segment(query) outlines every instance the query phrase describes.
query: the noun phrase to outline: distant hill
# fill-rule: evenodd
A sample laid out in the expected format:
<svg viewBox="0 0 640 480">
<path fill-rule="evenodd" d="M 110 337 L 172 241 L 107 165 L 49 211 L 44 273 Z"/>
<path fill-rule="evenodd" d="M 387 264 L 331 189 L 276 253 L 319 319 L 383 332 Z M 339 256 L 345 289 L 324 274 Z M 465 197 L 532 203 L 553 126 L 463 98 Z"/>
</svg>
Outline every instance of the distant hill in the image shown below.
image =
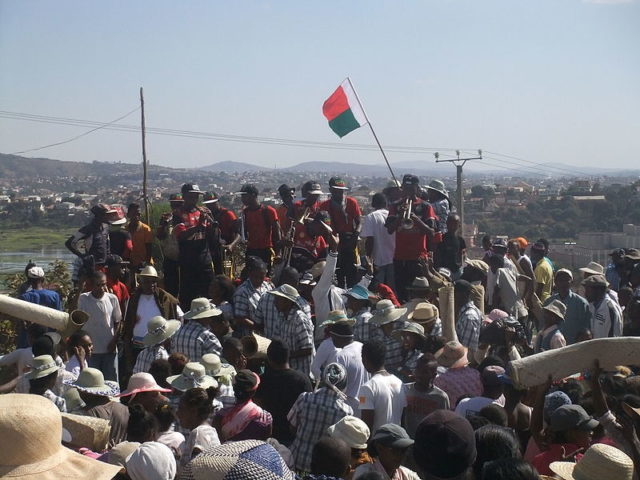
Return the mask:
<svg viewBox="0 0 640 480">
<path fill-rule="evenodd" d="M 273 169 L 243 162 L 227 161 L 217 162 L 217 163 L 202 167 L 198 168 L 199 170 L 210 171 L 216 171 L 230 173 L 257 172 L 260 171 L 269 171 L 273 170 Z"/>
</svg>

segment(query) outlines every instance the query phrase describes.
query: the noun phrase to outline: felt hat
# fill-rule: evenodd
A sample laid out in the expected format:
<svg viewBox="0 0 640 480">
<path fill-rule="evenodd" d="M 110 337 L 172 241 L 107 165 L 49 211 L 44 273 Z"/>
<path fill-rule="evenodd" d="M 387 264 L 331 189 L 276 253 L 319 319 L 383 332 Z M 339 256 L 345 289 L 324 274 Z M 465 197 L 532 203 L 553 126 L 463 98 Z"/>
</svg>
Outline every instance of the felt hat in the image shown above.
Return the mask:
<svg viewBox="0 0 640 480">
<path fill-rule="evenodd" d="M 467 259 L 465 262 L 466 266 L 474 268 L 478 270 L 479 270 L 485 274 L 487 274 L 490 268 L 488 264 L 482 260 L 476 259 Z"/>
<path fill-rule="evenodd" d="M 346 183 L 342 178 L 338 177 L 331 177 L 329 181 L 329 187 L 331 188 L 343 190 L 347 190 L 349 189 L 346 184 Z"/>
<path fill-rule="evenodd" d="M 42 279 L 45 277 L 45 273 L 43 269 L 41 267 L 37 266 L 32 266 L 34 267 L 29 268 L 27 272 L 27 277 L 30 279 Z"/>
<path fill-rule="evenodd" d="M 313 278 L 315 279 L 319 278 L 322 274 L 326 265 L 326 260 L 321 260 L 323 261 L 316 262 L 308 272 L 312 274 Z"/>
<path fill-rule="evenodd" d="M 586 287 L 606 287 L 610 286 L 604 275 L 592 275 L 581 282 L 581 284 Z"/>
<path fill-rule="evenodd" d="M 424 328 L 420 323 L 410 322 L 405 324 L 403 327 L 397 330 L 393 331 L 392 336 L 397 338 L 402 337 L 403 334 L 407 334 L 409 333 L 414 334 L 423 339 L 425 338 L 424 332 Z"/>
<path fill-rule="evenodd" d="M 115 254 L 111 254 L 106 257 L 106 259 L 105 263 L 107 267 L 117 265 L 127 265 L 131 263 L 128 261 L 123 260 L 121 256 Z"/>
<path fill-rule="evenodd" d="M 62 432 L 62 415 L 52 401 L 38 395 L 20 394 L 0 395 L 0 436 L 2 443 L 0 450 L 0 478 L 9 478 L 25 480 L 55 480 L 77 478 L 97 480 L 110 480 L 119 472 L 119 468 L 79 454 L 61 444 Z"/>
<path fill-rule="evenodd" d="M 296 302 L 300 296 L 298 291 L 293 287 L 287 284 L 284 284 L 279 287 L 275 289 L 268 292 L 270 294 L 284 298 L 292 302 Z"/>
<path fill-rule="evenodd" d="M 593 275 L 603 275 L 604 273 L 604 268 L 601 264 L 591 261 L 593 262 L 589 262 L 587 266 L 579 269 L 580 272 Z"/>
<path fill-rule="evenodd" d="M 425 277 L 416 277 L 409 286 L 406 287 L 407 290 L 426 290 L 430 288 L 429 282 L 427 278 Z"/>
<path fill-rule="evenodd" d="M 449 196 L 444 184 L 441 180 L 433 179 L 426 187 L 426 189 L 435 191 L 441 194 L 447 198 Z"/>
<path fill-rule="evenodd" d="M 218 195 L 214 192 L 206 192 L 203 197 L 202 202 L 204 204 L 211 204 L 216 203 L 220 200 L 219 199 Z"/>
<path fill-rule="evenodd" d="M 407 312 L 407 308 L 397 308 L 390 299 L 384 299 L 377 302 L 376 308 L 370 321 L 380 326 L 399 320 Z"/>
<path fill-rule="evenodd" d="M 159 278 L 157 271 L 153 266 L 149 265 L 146 265 L 137 275 L 140 277 L 144 277 Z"/>
<path fill-rule="evenodd" d="M 346 295 L 359 300 L 369 300 L 370 292 L 363 286 L 358 284 L 347 290 L 345 294 Z"/>
<path fill-rule="evenodd" d="M 383 425 L 376 430 L 371 439 L 372 442 L 375 442 L 387 447 L 397 448 L 401 449 L 406 448 L 414 444 L 414 440 L 411 439 L 404 428 L 399 425 L 389 423 Z"/>
<path fill-rule="evenodd" d="M 76 381 L 71 380 L 65 383 L 74 387 L 80 391 L 102 396 L 115 396 L 119 394 L 119 386 L 117 382 L 105 380 L 102 371 L 91 367 L 82 369 Z"/>
<path fill-rule="evenodd" d="M 206 375 L 205 368 L 203 365 L 197 362 L 190 362 L 185 365 L 181 374 L 167 377 L 166 381 L 175 389 L 183 392 L 193 388 L 201 388 L 206 389 L 210 387 L 218 388 L 218 382 L 213 377 Z"/>
<path fill-rule="evenodd" d="M 184 467 L 181 478 L 193 480 L 224 480 L 247 479 L 274 480 L 296 480 L 296 476 L 289 468 L 279 453 L 270 445 L 260 440 L 243 440 L 245 441 L 230 442 L 205 450 L 192 460 Z"/>
<path fill-rule="evenodd" d="M 62 413 L 62 424 L 63 432 L 68 433 L 68 437 L 64 440 L 67 445 L 77 448 L 88 448 L 95 452 L 102 452 L 107 448 L 110 437 L 111 428 L 108 420 L 100 418 L 82 415 L 78 415 L 66 413 Z"/>
<path fill-rule="evenodd" d="M 347 415 L 334 424 L 328 427 L 326 433 L 330 436 L 344 440 L 351 449 L 367 449 L 367 442 L 370 436 L 370 429 L 364 421 L 354 416 Z"/>
<path fill-rule="evenodd" d="M 157 392 L 166 393 L 171 392 L 171 389 L 164 388 L 159 385 L 151 374 L 144 372 L 140 372 L 132 375 L 129 379 L 127 387 L 125 391 L 118 395 L 119 397 L 134 396 L 138 393 L 149 392 Z"/>
<path fill-rule="evenodd" d="M 172 451 L 169 447 L 161 443 L 154 441 L 142 443 L 126 460 L 126 471 L 131 480 L 145 480 L 149 479 L 160 480 L 173 480 L 176 474 L 177 465 L 176 460 Z"/>
<path fill-rule="evenodd" d="M 200 362 L 205 368 L 205 373 L 213 377 L 235 375 L 236 372 L 234 367 L 226 363 L 222 363 L 220 358 L 217 354 L 209 353 L 202 356 Z"/>
<path fill-rule="evenodd" d="M 543 309 L 552 313 L 557 316 L 560 320 L 564 320 L 566 314 L 567 308 L 560 300 L 556 299 L 551 302 L 547 305 L 543 307 Z"/>
<path fill-rule="evenodd" d="M 356 318 L 349 318 L 344 311 L 340 310 L 335 310 L 328 313 L 327 319 L 319 325 L 322 326 L 333 325 L 339 323 L 347 324 L 353 326 L 356 322 Z"/>
<path fill-rule="evenodd" d="M 181 325 L 180 321 L 176 320 L 167 320 L 160 316 L 154 316 L 149 321 L 147 325 L 147 333 L 143 338 L 142 343 L 146 346 L 152 346 L 161 343 L 170 338 L 180 329 Z"/>
<path fill-rule="evenodd" d="M 434 305 L 428 302 L 421 302 L 416 305 L 414 310 L 407 315 L 408 320 L 410 320 L 419 324 L 428 324 L 434 321 L 439 317 L 439 313 L 438 308 Z"/>
<path fill-rule="evenodd" d="M 606 444 L 597 443 L 588 448 L 579 462 L 552 462 L 549 467 L 557 475 L 566 480 L 601 480 L 605 479 L 616 480 L 630 480 L 633 478 L 634 466 L 632 459 L 619 449 Z"/>
<path fill-rule="evenodd" d="M 444 347 L 435 354 L 436 359 L 441 366 L 448 368 L 457 368 L 462 367 L 468 364 L 467 353 L 467 349 L 462 344 L 457 341 L 450 341 L 445 344 Z"/>
<path fill-rule="evenodd" d="M 33 359 L 31 363 L 31 370 L 25 375 L 27 379 L 37 379 L 42 378 L 57 372 L 60 368 L 54 360 L 50 355 L 41 355 Z"/>
<path fill-rule="evenodd" d="M 192 320 L 213 317 L 223 314 L 222 310 L 219 309 L 206 298 L 202 297 L 194 298 L 191 302 L 191 307 L 189 311 L 184 314 L 184 320 Z"/>
</svg>

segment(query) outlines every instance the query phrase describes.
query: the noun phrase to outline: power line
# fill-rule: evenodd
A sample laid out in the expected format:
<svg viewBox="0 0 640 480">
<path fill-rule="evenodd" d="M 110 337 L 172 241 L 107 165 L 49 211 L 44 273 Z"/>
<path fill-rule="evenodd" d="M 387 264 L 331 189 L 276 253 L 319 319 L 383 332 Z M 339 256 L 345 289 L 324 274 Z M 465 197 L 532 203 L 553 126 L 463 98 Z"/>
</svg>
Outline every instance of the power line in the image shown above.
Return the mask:
<svg viewBox="0 0 640 480">
<path fill-rule="evenodd" d="M 69 143 L 85 136 L 91 133 L 101 129 L 105 128 L 110 125 L 127 117 L 135 112 L 141 108 L 137 106 L 135 109 L 116 119 L 102 125 L 94 128 L 88 131 L 76 136 L 66 140 L 38 147 L 11 153 L 13 155 L 21 154 L 40 150 L 64 144 Z"/>
</svg>

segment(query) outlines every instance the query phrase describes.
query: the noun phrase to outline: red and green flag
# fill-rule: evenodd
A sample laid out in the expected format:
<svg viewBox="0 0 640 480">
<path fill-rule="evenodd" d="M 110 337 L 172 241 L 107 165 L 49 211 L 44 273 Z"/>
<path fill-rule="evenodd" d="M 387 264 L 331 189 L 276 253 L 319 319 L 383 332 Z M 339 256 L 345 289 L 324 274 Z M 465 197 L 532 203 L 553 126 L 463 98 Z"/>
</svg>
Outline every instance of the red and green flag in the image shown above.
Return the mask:
<svg viewBox="0 0 640 480">
<path fill-rule="evenodd" d="M 327 118 L 330 127 L 339 137 L 343 137 L 352 131 L 368 123 L 366 116 L 356 95 L 350 80 L 347 78 L 333 93 L 323 104 L 323 114 Z"/>
</svg>

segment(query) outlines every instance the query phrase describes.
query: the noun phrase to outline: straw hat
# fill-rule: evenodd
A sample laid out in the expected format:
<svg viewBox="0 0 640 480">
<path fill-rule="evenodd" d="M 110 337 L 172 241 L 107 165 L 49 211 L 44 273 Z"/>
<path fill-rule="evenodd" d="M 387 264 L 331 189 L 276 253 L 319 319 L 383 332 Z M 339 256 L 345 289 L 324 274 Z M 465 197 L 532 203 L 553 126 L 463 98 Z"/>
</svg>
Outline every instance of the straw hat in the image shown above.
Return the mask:
<svg viewBox="0 0 640 480">
<path fill-rule="evenodd" d="M 62 423 L 61 414 L 53 403 L 42 396 L 25 394 L 0 394 L 0 438 L 2 438 L 2 447 L 0 451 L 0 478 L 12 478 L 24 480 L 48 480 L 75 479 L 110 480 L 119 472 L 119 468 L 79 454 L 62 446 L 61 442 L 62 432 Z"/>
<path fill-rule="evenodd" d="M 320 326 L 334 325 L 338 323 L 347 324 L 351 326 L 355 325 L 357 319 L 347 317 L 346 313 L 341 310 L 334 310 L 329 312 L 326 320 L 321 323 Z"/>
<path fill-rule="evenodd" d="M 598 263 L 592 261 L 585 267 L 579 269 L 580 272 L 593 275 L 603 275 L 604 273 L 604 267 Z"/>
<path fill-rule="evenodd" d="M 201 388 L 206 389 L 210 387 L 218 388 L 218 382 L 213 377 L 206 375 L 204 366 L 197 362 L 191 362 L 186 364 L 181 374 L 167 377 L 166 381 L 175 389 L 183 392 L 193 388 Z"/>
<path fill-rule="evenodd" d="M 407 315 L 408 320 L 411 320 L 419 324 L 427 324 L 435 321 L 439 317 L 439 313 L 438 308 L 434 305 L 428 302 L 422 302 L 417 304 L 414 310 Z"/>
<path fill-rule="evenodd" d="M 408 290 L 426 290 L 430 288 L 430 286 L 429 282 L 426 277 L 416 277 L 410 285 L 405 288 Z"/>
<path fill-rule="evenodd" d="M 106 449 L 109 441 L 111 428 L 108 420 L 89 416 L 62 413 L 62 425 L 63 431 L 67 432 L 70 436 L 64 442 L 73 448 L 88 448 L 95 452 L 100 452 Z"/>
<path fill-rule="evenodd" d="M 147 325 L 147 333 L 143 338 L 143 344 L 146 346 L 152 346 L 163 342 L 174 335 L 182 325 L 179 320 L 167 320 L 161 316 L 154 316 L 149 321 Z"/>
<path fill-rule="evenodd" d="M 442 349 L 435 354 L 436 359 L 441 366 L 448 368 L 459 368 L 465 366 L 469 363 L 467 357 L 467 349 L 462 344 L 457 341 L 451 341 L 446 343 Z"/>
<path fill-rule="evenodd" d="M 144 372 L 140 372 L 132 375 L 129 379 L 127 387 L 125 391 L 118 395 L 119 397 L 132 396 L 138 393 L 149 392 L 159 392 L 166 393 L 171 392 L 171 389 L 163 388 L 159 385 L 157 383 L 151 374 Z"/>
<path fill-rule="evenodd" d="M 552 313 L 557 316 L 560 320 L 564 320 L 566 314 L 567 308 L 565 304 L 560 301 L 561 300 L 556 299 L 551 302 L 547 305 L 543 307 L 543 309 Z"/>
<path fill-rule="evenodd" d="M 66 381 L 65 384 L 70 385 L 81 391 L 102 396 L 116 396 L 119 392 L 119 386 L 117 382 L 109 381 L 105 381 L 103 374 L 100 370 L 93 368 L 84 368 L 80 373 L 76 381 Z"/>
<path fill-rule="evenodd" d="M 159 278 L 157 271 L 153 266 L 149 265 L 146 265 L 138 274 L 139 277 L 144 277 Z"/>
<path fill-rule="evenodd" d="M 423 339 L 425 338 L 424 331 L 424 327 L 418 323 L 413 322 L 407 323 L 400 329 L 393 331 L 392 336 L 397 338 L 405 334 L 409 333 L 414 334 Z"/>
<path fill-rule="evenodd" d="M 293 287 L 287 284 L 284 284 L 279 287 L 275 289 L 268 292 L 270 294 L 284 298 L 292 302 L 296 302 L 300 296 L 298 291 Z"/>
<path fill-rule="evenodd" d="M 633 476 L 634 466 L 632 459 L 620 450 L 609 445 L 603 444 L 595 444 L 586 450 L 584 455 L 578 463 L 568 462 L 551 462 L 550 469 L 564 480 L 631 480 Z"/>
<path fill-rule="evenodd" d="M 209 353 L 202 356 L 200 363 L 205 367 L 205 373 L 213 377 L 235 375 L 236 372 L 234 367 L 226 363 L 223 364 L 219 356 L 213 353 Z"/>
<path fill-rule="evenodd" d="M 68 412 L 72 412 L 84 407 L 85 405 L 84 401 L 81 398 L 77 389 L 73 387 L 64 392 L 63 398 L 64 397 Z"/>
<path fill-rule="evenodd" d="M 367 449 L 367 442 L 370 436 L 370 429 L 364 421 L 354 416 L 348 415 L 339 420 L 337 423 L 328 427 L 326 433 L 330 436 L 344 440 L 351 449 Z"/>
<path fill-rule="evenodd" d="M 370 320 L 371 322 L 380 326 L 399 320 L 407 312 L 407 308 L 396 308 L 391 300 L 384 299 L 377 302 L 374 314 Z"/>
<path fill-rule="evenodd" d="M 476 259 L 467 259 L 465 263 L 466 265 L 464 266 L 468 266 L 476 269 L 481 271 L 482 273 L 487 274 L 489 270 L 489 266 L 487 263 L 482 260 Z"/>
<path fill-rule="evenodd" d="M 219 309 L 207 299 L 203 297 L 199 297 L 192 300 L 190 310 L 184 314 L 184 320 L 192 320 L 212 317 L 220 315 L 224 312 Z"/>
<path fill-rule="evenodd" d="M 42 356 L 35 357 L 32 361 L 31 367 L 31 371 L 24 376 L 28 379 L 36 379 L 45 377 L 58 371 L 60 368 L 56 363 L 53 358 L 49 355 L 40 355 Z"/>
<path fill-rule="evenodd" d="M 435 179 L 430 182 L 428 186 L 426 186 L 426 189 L 431 190 L 433 190 L 441 194 L 447 198 L 448 200 L 448 193 L 446 190 L 444 183 L 440 180 Z"/>
</svg>

